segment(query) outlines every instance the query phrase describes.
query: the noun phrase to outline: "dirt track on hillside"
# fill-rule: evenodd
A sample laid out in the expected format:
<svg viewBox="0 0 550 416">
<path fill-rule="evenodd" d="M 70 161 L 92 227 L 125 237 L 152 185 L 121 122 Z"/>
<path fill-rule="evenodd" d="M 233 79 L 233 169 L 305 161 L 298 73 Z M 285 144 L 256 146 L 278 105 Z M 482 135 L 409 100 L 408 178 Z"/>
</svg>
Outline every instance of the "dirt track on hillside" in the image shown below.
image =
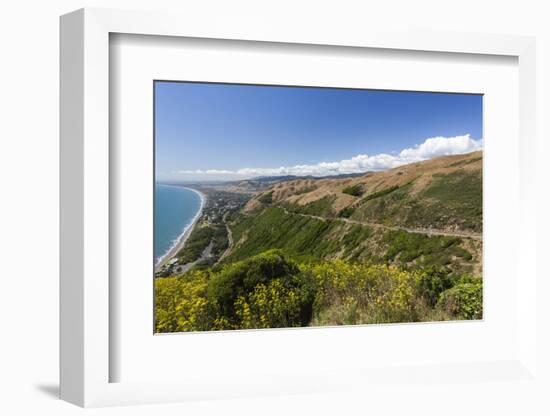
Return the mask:
<svg viewBox="0 0 550 416">
<path fill-rule="evenodd" d="M 398 231 L 404 231 L 412 233 L 424 234 L 430 236 L 444 236 L 466 238 L 482 241 L 482 234 L 463 232 L 450 232 L 442 230 L 432 229 L 411 228 L 399 226 L 392 226 L 376 223 L 364 222 L 353 220 L 346 218 L 328 218 L 312 215 L 288 211 L 286 208 L 280 208 L 287 214 L 292 214 L 324 221 L 328 220 L 345 222 L 347 223 L 368 226 L 374 228 Z"/>
</svg>

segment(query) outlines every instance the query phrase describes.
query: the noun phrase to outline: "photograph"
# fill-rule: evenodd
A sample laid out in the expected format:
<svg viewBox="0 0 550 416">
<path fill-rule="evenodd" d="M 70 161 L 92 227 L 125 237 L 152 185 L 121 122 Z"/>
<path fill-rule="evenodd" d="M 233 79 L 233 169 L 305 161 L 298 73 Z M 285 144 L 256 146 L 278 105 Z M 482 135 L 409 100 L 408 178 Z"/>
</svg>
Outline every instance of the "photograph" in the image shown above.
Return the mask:
<svg viewBox="0 0 550 416">
<path fill-rule="evenodd" d="M 241 84 L 155 80 L 154 87 L 154 277 L 154 333 L 159 333 L 478 320 L 483 319 L 483 94 L 298 86 Z"/>
</svg>

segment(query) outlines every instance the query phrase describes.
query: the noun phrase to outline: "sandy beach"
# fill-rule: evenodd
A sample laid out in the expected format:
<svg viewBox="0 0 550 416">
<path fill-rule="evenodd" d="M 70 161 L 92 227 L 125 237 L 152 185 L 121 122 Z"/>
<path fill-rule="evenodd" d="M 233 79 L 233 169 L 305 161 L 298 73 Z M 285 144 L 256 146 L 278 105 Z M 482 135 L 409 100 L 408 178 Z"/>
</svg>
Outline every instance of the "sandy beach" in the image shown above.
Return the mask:
<svg viewBox="0 0 550 416">
<path fill-rule="evenodd" d="M 191 234 L 197 223 L 202 215 L 203 210 L 207 199 L 206 195 L 199 191 L 195 189 L 185 187 L 185 188 L 197 193 L 201 199 L 201 204 L 200 208 L 198 212 L 194 217 L 192 222 L 178 238 L 177 242 L 162 258 L 155 266 L 155 272 L 157 272 L 165 265 L 184 247 L 187 240 Z"/>
</svg>

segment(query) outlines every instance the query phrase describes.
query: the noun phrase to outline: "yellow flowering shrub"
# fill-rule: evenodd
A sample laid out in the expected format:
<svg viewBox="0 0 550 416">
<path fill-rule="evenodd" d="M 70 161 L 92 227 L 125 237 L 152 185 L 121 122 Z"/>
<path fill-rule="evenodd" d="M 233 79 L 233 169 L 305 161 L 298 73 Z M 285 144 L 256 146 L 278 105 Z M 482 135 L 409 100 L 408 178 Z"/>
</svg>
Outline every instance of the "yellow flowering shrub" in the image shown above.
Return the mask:
<svg viewBox="0 0 550 416">
<path fill-rule="evenodd" d="M 482 279 L 468 275 L 455 276 L 428 269 L 417 271 L 406 270 L 390 265 L 351 263 L 339 260 L 298 264 L 278 250 L 271 250 L 239 262 L 231 263 L 218 270 L 192 271 L 178 277 L 157 278 L 155 282 L 155 319 L 157 332 L 167 332 L 334 325 L 425 321 L 459 319 L 478 319 L 482 317 Z"/>
<path fill-rule="evenodd" d="M 257 285 L 253 291 L 247 297 L 243 296 L 239 296 L 235 304 L 236 308 L 236 313 L 241 323 L 241 328 L 264 328 L 285 327 L 300 326 L 300 315 L 302 300 L 302 295 L 297 289 L 285 287 L 281 280 L 273 280 L 268 285 L 262 284 Z"/>
<path fill-rule="evenodd" d="M 202 271 L 194 271 L 183 277 L 177 277 L 159 278 L 155 280 L 155 326 L 156 332 L 171 332 L 208 330 L 211 326 L 208 308 L 209 308 L 209 303 L 206 297 L 206 290 L 208 274 Z"/>
<path fill-rule="evenodd" d="M 303 273 L 309 276 L 314 282 L 316 290 L 313 313 L 314 317 L 313 325 L 334 325 L 413 321 L 417 320 L 417 310 L 416 287 L 419 276 L 416 272 L 403 271 L 393 266 L 379 265 L 352 264 L 337 260 L 303 267 Z"/>
</svg>

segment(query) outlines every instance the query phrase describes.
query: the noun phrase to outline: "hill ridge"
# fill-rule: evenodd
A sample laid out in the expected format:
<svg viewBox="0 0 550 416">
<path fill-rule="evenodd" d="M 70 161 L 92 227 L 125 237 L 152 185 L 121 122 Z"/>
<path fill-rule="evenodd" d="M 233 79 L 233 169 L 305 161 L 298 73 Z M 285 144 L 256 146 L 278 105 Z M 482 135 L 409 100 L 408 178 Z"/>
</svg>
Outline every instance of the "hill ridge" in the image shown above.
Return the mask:
<svg viewBox="0 0 550 416">
<path fill-rule="evenodd" d="M 381 172 L 376 172 L 356 178 L 336 179 L 304 179 L 282 182 L 273 185 L 249 201 L 245 207 L 244 212 L 252 212 L 269 204 L 284 206 L 290 211 L 313 214 L 323 217 L 344 217 L 361 222 L 421 229 L 434 229 L 450 233 L 480 234 L 482 230 L 482 151 L 459 155 L 445 156 L 421 162 L 412 163 Z M 437 213 L 444 217 L 435 219 L 435 223 L 431 223 L 429 219 Z M 444 218 L 446 210 L 453 214 Z"/>
</svg>

